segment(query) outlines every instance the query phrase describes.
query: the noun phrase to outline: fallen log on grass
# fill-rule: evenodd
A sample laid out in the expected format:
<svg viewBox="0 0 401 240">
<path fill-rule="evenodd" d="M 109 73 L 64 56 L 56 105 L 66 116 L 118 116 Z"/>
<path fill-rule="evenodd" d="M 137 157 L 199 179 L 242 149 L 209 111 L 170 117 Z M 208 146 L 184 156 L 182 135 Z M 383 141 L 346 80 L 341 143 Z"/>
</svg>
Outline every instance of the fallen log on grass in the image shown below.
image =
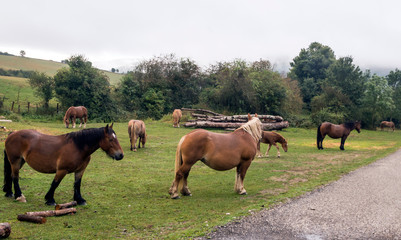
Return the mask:
<svg viewBox="0 0 401 240">
<path fill-rule="evenodd" d="M 225 128 L 234 129 L 238 128 L 244 124 L 245 123 L 235 122 L 221 122 L 201 121 L 197 121 L 195 122 L 188 122 L 183 125 L 186 127 L 209 128 Z M 281 130 L 281 129 L 289 127 L 289 125 L 288 121 L 281 121 L 283 122 L 267 123 L 262 123 L 262 130 L 270 131 L 271 130 Z"/>
<path fill-rule="evenodd" d="M 54 210 L 41 211 L 33 212 L 26 212 L 25 214 L 29 216 L 39 216 L 43 217 L 58 216 L 69 214 L 73 214 L 77 212 L 76 208 L 64 208 L 66 209 Z"/>
<path fill-rule="evenodd" d="M 24 214 L 21 214 L 17 216 L 17 219 L 20 221 L 24 221 L 36 223 L 41 224 L 47 223 L 45 222 L 47 221 L 45 217 L 40 216 L 36 216 Z"/>
<path fill-rule="evenodd" d="M 57 204 L 55 207 L 55 210 L 58 210 L 68 208 L 75 206 L 77 206 L 77 201 L 74 201 L 70 202 L 61 204 Z"/>
<path fill-rule="evenodd" d="M 4 223 L 0 223 L 0 238 L 7 238 L 11 233 L 11 227 L 10 223 L 6 223 L 8 222 Z"/>
</svg>

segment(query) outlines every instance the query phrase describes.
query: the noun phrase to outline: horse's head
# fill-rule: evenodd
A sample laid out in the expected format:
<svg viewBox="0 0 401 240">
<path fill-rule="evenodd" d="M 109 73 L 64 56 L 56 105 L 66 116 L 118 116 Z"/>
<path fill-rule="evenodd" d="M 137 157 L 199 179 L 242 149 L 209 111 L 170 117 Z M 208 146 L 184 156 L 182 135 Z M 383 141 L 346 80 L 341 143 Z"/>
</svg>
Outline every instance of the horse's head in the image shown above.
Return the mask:
<svg viewBox="0 0 401 240">
<path fill-rule="evenodd" d="M 284 140 L 281 144 L 284 151 L 287 152 L 288 150 L 288 145 L 287 140 L 283 138 Z"/>
<path fill-rule="evenodd" d="M 112 130 L 113 124 L 109 127 L 108 123 L 104 129 L 104 135 L 101 141 L 100 140 L 100 145 L 101 149 L 105 151 L 110 157 L 117 160 L 121 160 L 124 156 L 124 154 L 116 135 L 113 129 Z"/>
<path fill-rule="evenodd" d="M 68 128 L 70 123 L 70 108 L 66 111 L 63 121 L 64 119 L 64 121 L 66 128 Z"/>
<path fill-rule="evenodd" d="M 356 121 L 355 124 L 355 129 L 356 129 L 359 134 L 361 130 L 361 121 Z"/>
</svg>

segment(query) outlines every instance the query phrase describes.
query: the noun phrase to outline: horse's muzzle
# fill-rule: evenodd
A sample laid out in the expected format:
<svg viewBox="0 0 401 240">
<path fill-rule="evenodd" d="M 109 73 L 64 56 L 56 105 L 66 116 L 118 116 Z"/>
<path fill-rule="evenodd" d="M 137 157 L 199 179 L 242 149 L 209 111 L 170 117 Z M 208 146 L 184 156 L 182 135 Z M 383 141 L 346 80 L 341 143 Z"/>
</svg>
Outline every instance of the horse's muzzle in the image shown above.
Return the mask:
<svg viewBox="0 0 401 240">
<path fill-rule="evenodd" d="M 115 160 L 119 160 L 123 159 L 124 155 L 123 153 L 115 153 L 113 157 Z"/>
</svg>

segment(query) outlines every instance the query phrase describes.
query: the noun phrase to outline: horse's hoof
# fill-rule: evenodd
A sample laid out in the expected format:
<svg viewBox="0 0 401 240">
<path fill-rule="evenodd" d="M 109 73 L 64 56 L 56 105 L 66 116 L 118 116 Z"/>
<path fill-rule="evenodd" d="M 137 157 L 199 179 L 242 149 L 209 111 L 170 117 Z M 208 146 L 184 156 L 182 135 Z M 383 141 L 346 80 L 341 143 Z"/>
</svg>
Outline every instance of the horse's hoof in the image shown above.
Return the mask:
<svg viewBox="0 0 401 240">
<path fill-rule="evenodd" d="M 56 206 L 57 205 L 55 201 L 54 200 L 52 201 L 46 201 L 46 203 L 45 204 L 49 206 Z"/>
<path fill-rule="evenodd" d="M 14 198 L 14 194 L 12 193 L 7 193 L 6 192 L 5 197 L 11 198 Z"/>
<path fill-rule="evenodd" d="M 134 149 L 134 152 L 138 151 L 136 150 L 138 149 Z"/>
<path fill-rule="evenodd" d="M 77 204 L 83 206 L 87 205 L 86 201 L 80 201 L 82 202 L 77 202 Z"/>
<path fill-rule="evenodd" d="M 245 191 L 238 194 L 242 195 L 247 195 L 247 192 Z"/>
<path fill-rule="evenodd" d="M 280 156 L 277 156 L 277 158 L 280 158 Z"/>
<path fill-rule="evenodd" d="M 183 196 L 192 196 L 192 194 L 190 193 L 182 193 Z"/>
<path fill-rule="evenodd" d="M 25 202 L 23 203 L 27 202 L 25 197 L 22 193 L 22 195 L 16 198 L 15 200 L 21 202 Z"/>
<path fill-rule="evenodd" d="M 176 195 L 171 196 L 171 199 L 180 199 L 180 196 L 178 194 L 174 194 Z"/>
</svg>

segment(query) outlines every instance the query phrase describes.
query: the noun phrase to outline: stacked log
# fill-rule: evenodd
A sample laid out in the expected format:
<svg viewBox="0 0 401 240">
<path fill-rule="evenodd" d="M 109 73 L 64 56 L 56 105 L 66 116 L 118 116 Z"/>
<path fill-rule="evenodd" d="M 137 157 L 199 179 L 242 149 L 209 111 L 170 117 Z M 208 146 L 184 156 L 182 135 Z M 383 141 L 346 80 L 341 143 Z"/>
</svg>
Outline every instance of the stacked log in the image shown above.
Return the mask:
<svg viewBox="0 0 401 240">
<path fill-rule="evenodd" d="M 187 121 L 184 125 L 186 127 L 211 128 L 234 129 L 238 128 L 248 121 L 248 115 L 240 115 L 226 116 L 221 114 L 215 113 L 211 111 L 202 109 L 194 109 L 182 108 L 182 111 L 188 111 L 192 112 L 191 116 L 195 118 Z M 289 123 L 280 116 L 266 115 L 258 115 L 258 117 L 261 121 L 263 130 L 280 130 L 289 127 Z"/>
</svg>

